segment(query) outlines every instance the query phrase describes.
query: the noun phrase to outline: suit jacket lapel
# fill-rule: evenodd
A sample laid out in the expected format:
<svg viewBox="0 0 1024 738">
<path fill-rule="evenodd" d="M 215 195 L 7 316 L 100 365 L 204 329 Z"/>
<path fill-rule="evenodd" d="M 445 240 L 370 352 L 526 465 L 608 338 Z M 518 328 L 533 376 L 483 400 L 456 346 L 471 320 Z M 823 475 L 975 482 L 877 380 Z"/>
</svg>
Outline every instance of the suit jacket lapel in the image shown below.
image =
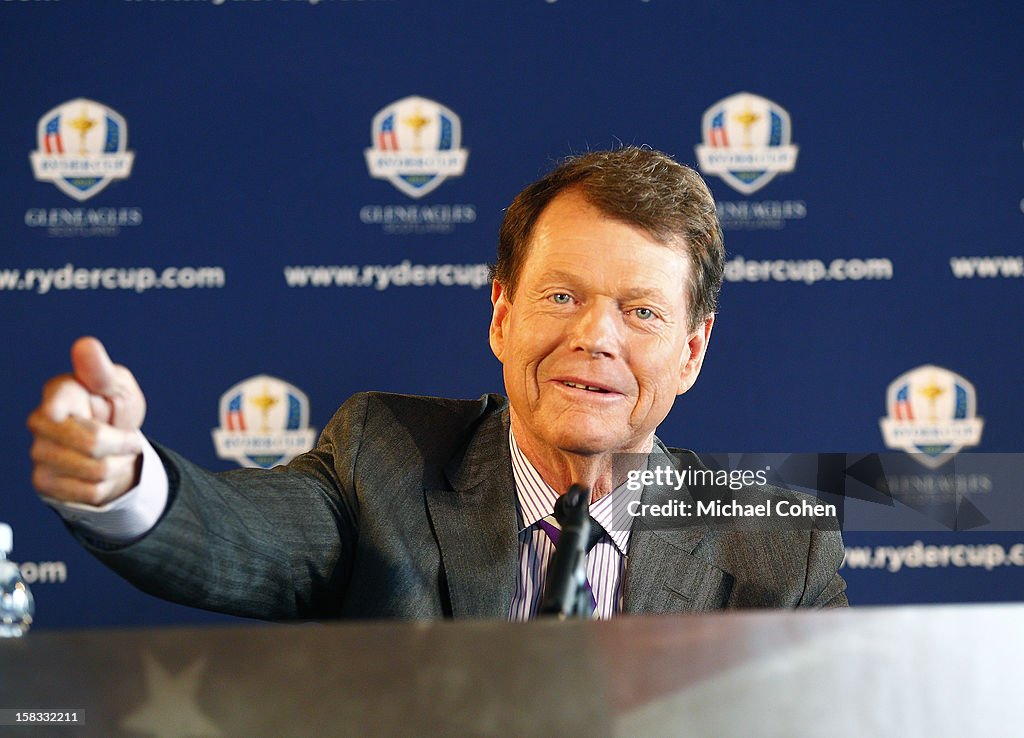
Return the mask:
<svg viewBox="0 0 1024 738">
<path fill-rule="evenodd" d="M 445 470 L 451 485 L 450 489 L 426 489 L 426 499 L 428 512 L 438 540 L 453 617 L 508 617 L 513 592 L 518 558 L 518 528 L 515 492 L 508 441 L 508 410 L 502 413 L 492 413 L 484 417 L 461 457 L 453 459 Z"/>
<path fill-rule="evenodd" d="M 631 529 L 623 608 L 625 613 L 640 614 L 675 613 L 719 608 L 727 600 L 731 582 L 730 575 L 692 554 L 711 531 L 707 526 L 697 521 L 690 522 L 676 517 L 643 519 L 636 517 Z M 671 487 L 647 486 L 642 493 L 641 504 L 664 504 L 672 500 L 692 503 L 693 499 L 686 488 L 677 491 Z M 669 466 L 679 470 L 680 463 L 657 440 L 649 464 L 649 468 Z M 700 465 L 695 455 L 685 461 Z"/>
</svg>

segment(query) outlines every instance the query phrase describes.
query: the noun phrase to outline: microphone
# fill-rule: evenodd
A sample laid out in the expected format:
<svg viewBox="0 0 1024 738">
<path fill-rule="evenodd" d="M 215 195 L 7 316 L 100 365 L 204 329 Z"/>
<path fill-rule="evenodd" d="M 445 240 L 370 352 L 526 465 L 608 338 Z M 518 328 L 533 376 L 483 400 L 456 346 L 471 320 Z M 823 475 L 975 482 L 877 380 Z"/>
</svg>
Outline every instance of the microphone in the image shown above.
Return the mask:
<svg viewBox="0 0 1024 738">
<path fill-rule="evenodd" d="M 573 484 L 567 493 L 557 499 L 554 506 L 554 515 L 562 529 L 547 572 L 545 589 L 539 611 L 540 615 L 557 615 L 561 620 L 570 617 L 589 617 L 586 592 L 586 568 L 587 546 L 591 526 L 589 512 L 590 489 L 578 484 Z"/>
</svg>

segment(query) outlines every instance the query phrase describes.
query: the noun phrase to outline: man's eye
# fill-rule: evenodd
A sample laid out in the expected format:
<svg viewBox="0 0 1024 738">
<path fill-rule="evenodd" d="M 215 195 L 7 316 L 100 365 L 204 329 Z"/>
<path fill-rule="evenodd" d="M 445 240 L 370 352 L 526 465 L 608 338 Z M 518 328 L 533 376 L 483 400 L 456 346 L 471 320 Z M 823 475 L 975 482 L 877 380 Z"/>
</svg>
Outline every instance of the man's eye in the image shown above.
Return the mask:
<svg viewBox="0 0 1024 738">
<path fill-rule="evenodd" d="M 561 305 L 565 305 L 570 303 L 572 299 L 571 296 L 565 293 L 557 293 L 552 295 L 550 299 L 555 303 Z"/>
<path fill-rule="evenodd" d="M 651 319 L 655 317 L 655 313 L 649 308 L 643 307 L 634 309 L 634 314 L 640 319 L 645 321 Z"/>
</svg>

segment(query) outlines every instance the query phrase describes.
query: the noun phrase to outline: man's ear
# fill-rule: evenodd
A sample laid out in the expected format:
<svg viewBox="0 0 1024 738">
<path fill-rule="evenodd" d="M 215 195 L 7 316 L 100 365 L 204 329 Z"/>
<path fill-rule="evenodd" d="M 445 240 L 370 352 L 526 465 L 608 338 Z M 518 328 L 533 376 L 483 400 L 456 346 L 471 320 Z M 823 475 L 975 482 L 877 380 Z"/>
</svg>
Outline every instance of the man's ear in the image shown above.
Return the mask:
<svg viewBox="0 0 1024 738">
<path fill-rule="evenodd" d="M 681 395 L 687 391 L 694 385 L 701 370 L 716 316 L 711 315 L 690 335 L 687 342 L 689 353 L 688 358 L 681 364 L 677 394 Z"/>
<path fill-rule="evenodd" d="M 501 362 L 505 344 L 506 320 L 509 314 L 510 302 L 506 288 L 497 280 L 493 280 L 491 293 L 492 311 L 492 316 L 489 329 L 489 343 L 494 354 Z"/>
</svg>

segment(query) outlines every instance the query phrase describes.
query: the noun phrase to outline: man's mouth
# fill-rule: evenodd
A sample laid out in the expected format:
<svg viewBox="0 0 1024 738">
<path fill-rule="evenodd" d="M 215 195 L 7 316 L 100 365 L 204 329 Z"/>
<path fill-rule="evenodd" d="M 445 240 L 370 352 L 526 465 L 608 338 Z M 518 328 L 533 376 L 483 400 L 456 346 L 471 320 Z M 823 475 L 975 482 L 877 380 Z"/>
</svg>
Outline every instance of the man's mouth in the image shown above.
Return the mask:
<svg viewBox="0 0 1024 738">
<path fill-rule="evenodd" d="M 594 386 L 567 381 L 563 381 L 562 384 L 568 387 L 599 393 L 609 393 L 609 390 Z"/>
</svg>

